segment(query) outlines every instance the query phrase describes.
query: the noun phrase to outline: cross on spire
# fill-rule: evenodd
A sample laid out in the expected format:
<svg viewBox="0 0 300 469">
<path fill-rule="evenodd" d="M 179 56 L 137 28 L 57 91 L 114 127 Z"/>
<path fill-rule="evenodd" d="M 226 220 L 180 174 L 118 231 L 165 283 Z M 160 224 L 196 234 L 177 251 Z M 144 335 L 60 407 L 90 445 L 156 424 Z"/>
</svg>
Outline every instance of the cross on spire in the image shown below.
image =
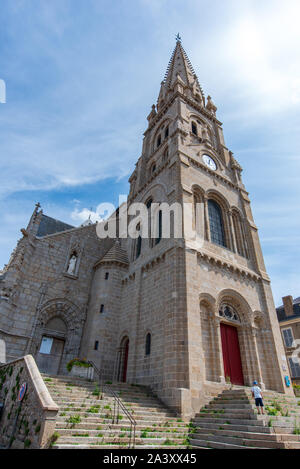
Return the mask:
<svg viewBox="0 0 300 469">
<path fill-rule="evenodd" d="M 179 33 L 175 36 L 176 38 L 176 42 L 181 42 L 182 38 L 181 40 L 181 37 Z"/>
</svg>

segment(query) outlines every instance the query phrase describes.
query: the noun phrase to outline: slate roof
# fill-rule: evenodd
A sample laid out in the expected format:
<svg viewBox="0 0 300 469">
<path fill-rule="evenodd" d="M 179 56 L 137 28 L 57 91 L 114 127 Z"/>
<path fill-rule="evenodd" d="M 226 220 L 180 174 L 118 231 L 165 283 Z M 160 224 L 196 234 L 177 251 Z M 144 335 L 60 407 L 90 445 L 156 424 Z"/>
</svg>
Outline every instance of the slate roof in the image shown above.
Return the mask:
<svg viewBox="0 0 300 469">
<path fill-rule="evenodd" d="M 55 219 L 43 214 L 39 226 L 36 236 L 41 237 L 49 235 L 56 233 L 59 233 L 68 230 L 72 229 L 75 227 Z"/>
<path fill-rule="evenodd" d="M 300 297 L 299 297 L 293 300 L 293 308 L 294 314 L 291 316 L 286 316 L 285 309 L 284 311 L 284 306 L 282 305 L 276 309 L 278 320 L 279 322 L 292 319 L 300 318 Z"/>
<path fill-rule="evenodd" d="M 115 242 L 114 244 L 103 257 L 103 258 L 98 261 L 95 265 L 96 268 L 99 264 L 109 262 L 113 262 L 125 265 L 129 264 L 127 253 L 124 249 L 122 249 L 120 244 L 119 242 Z"/>
</svg>

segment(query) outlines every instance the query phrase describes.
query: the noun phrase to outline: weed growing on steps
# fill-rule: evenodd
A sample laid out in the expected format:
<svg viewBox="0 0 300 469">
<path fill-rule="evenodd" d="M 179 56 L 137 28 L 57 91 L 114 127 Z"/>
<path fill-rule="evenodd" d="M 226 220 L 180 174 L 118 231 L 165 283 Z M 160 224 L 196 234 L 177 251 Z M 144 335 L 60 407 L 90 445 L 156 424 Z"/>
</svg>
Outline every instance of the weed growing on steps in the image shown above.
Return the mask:
<svg viewBox="0 0 300 469">
<path fill-rule="evenodd" d="M 72 428 L 77 424 L 81 422 L 81 418 L 80 415 L 72 415 L 74 416 L 70 416 L 67 420 L 67 423 L 70 423 Z"/>
<path fill-rule="evenodd" d="M 293 434 L 298 435 L 300 435 L 300 427 L 296 418 L 294 422 L 294 427 Z"/>
</svg>

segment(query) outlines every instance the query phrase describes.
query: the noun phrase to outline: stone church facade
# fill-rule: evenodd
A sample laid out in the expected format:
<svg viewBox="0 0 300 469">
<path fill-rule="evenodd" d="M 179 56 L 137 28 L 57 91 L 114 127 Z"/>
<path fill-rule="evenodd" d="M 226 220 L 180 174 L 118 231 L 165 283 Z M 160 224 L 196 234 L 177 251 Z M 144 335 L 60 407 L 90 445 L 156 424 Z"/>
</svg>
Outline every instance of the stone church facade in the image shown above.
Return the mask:
<svg viewBox="0 0 300 469">
<path fill-rule="evenodd" d="M 149 211 L 154 203 L 180 204 L 184 209 L 184 224 L 191 223 L 192 231 L 184 229 L 182 237 L 164 238 L 161 234 L 161 210 L 153 214 L 158 227 L 155 238 L 133 238 L 119 236 L 115 239 L 99 239 L 95 224 L 87 223 L 77 229 L 46 216 L 37 203 L 27 228 L 21 230 L 23 235 L 0 277 L 0 339 L 5 341 L 8 361 L 29 353 L 34 356 L 40 369 L 55 374 L 67 374 L 66 363 L 76 357 L 91 360 L 103 371 L 105 378 L 150 386 L 165 403 L 184 415 L 192 415 L 208 397 L 221 391 L 229 383 L 250 386 L 255 378 L 265 388 L 285 393 L 293 393 L 285 384 L 285 377 L 289 376 L 269 280 L 264 263 L 257 230 L 252 216 L 249 197 L 241 178 L 242 169 L 225 144 L 221 123 L 216 116 L 217 109 L 210 97 L 206 99 L 190 62 L 178 39 L 156 102 L 148 116 L 148 126 L 144 136 L 142 153 L 130 178 L 129 207 L 138 202 L 144 203 Z"/>
</svg>

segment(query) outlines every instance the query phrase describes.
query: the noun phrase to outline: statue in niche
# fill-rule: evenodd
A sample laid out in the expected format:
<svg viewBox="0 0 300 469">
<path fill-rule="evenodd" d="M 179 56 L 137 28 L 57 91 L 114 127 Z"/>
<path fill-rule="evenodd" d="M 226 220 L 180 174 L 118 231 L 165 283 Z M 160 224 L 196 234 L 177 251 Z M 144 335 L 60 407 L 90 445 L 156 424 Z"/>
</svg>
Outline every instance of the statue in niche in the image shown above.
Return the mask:
<svg viewBox="0 0 300 469">
<path fill-rule="evenodd" d="M 75 275 L 76 269 L 77 259 L 77 255 L 74 251 L 70 258 L 67 271 L 68 274 Z"/>
</svg>

